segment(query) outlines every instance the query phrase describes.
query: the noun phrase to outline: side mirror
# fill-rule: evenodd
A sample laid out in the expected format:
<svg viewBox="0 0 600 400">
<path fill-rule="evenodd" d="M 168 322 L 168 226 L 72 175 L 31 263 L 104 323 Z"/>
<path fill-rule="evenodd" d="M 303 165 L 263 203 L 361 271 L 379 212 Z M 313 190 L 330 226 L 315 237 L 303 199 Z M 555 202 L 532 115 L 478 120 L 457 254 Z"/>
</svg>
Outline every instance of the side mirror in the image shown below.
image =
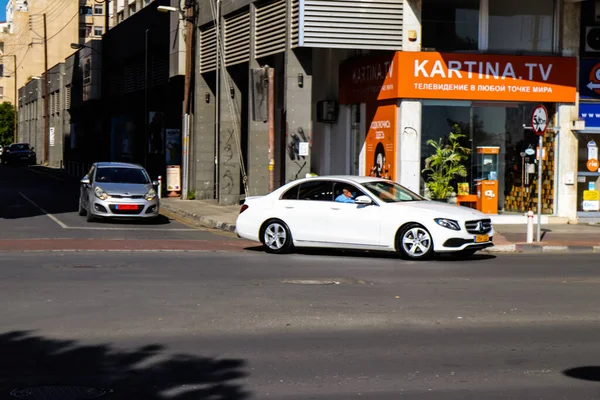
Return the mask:
<svg viewBox="0 0 600 400">
<path fill-rule="evenodd" d="M 159 182 L 157 180 L 153 180 L 155 181 L 152 181 L 152 185 L 155 186 L 159 186 Z"/>
<path fill-rule="evenodd" d="M 90 181 L 88 175 L 87 175 L 82 179 L 81 179 L 80 183 L 84 185 L 89 185 L 90 183 Z"/>
<path fill-rule="evenodd" d="M 35 148 L 33 147 L 31 147 L 32 152 Z"/>
<path fill-rule="evenodd" d="M 355 203 L 357 204 L 361 204 L 366 205 L 372 204 L 372 200 L 370 197 L 363 195 L 364 196 L 359 196 L 355 199 Z"/>
</svg>

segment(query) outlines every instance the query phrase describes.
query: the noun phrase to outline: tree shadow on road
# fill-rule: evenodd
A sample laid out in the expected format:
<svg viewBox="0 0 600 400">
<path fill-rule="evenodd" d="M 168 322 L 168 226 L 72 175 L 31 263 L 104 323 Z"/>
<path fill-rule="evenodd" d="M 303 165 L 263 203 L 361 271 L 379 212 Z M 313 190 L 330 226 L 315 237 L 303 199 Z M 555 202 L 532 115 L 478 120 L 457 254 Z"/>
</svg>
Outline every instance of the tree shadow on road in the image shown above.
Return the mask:
<svg viewBox="0 0 600 400">
<path fill-rule="evenodd" d="M 200 357 L 193 355 L 170 355 L 165 353 L 163 346 L 155 344 L 145 346 L 132 350 L 120 350 L 106 344 L 98 345 L 84 345 L 72 340 L 57 340 L 34 335 L 30 332 L 14 331 L 0 335 L 0 399 L 26 398 L 31 400 L 46 399 L 77 400 L 87 398 L 100 398 L 108 400 L 170 400 L 245 400 L 251 397 L 236 380 L 246 377 L 244 371 L 245 361 L 237 359 L 218 359 Z M 85 398 L 81 393 L 88 388 Z"/>
<path fill-rule="evenodd" d="M 563 374 L 568 377 L 587 381 L 600 382 L 600 366 L 583 366 L 581 367 L 577 367 L 568 369 L 563 371 Z"/>
</svg>

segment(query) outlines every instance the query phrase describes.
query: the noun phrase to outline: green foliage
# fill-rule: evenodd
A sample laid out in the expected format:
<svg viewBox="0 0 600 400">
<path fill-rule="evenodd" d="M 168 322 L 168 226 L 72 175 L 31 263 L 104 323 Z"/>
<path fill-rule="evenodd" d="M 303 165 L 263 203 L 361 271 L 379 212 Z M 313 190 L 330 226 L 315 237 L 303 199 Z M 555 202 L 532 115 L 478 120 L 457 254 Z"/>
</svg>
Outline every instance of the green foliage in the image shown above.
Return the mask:
<svg viewBox="0 0 600 400">
<path fill-rule="evenodd" d="M 426 166 L 422 172 L 429 174 L 426 184 L 432 199 L 446 199 L 455 191 L 452 182 L 456 177 L 467 177 L 467 170 L 463 162 L 467 157 L 471 150 L 460 145 L 460 139 L 466 137 L 461 131 L 459 126 L 455 124 L 448 137 L 447 144 L 442 137 L 438 142 L 428 139 L 427 144 L 433 147 L 434 153 L 425 160 Z"/>
<path fill-rule="evenodd" d="M 12 104 L 8 102 L 3 102 L 5 103 L 0 103 L 0 145 L 7 145 L 13 143 L 14 133 L 14 114 L 15 110 Z"/>
<path fill-rule="evenodd" d="M 196 198 L 195 194 L 195 190 L 190 190 L 188 193 L 188 199 L 191 200 L 195 200 Z"/>
</svg>

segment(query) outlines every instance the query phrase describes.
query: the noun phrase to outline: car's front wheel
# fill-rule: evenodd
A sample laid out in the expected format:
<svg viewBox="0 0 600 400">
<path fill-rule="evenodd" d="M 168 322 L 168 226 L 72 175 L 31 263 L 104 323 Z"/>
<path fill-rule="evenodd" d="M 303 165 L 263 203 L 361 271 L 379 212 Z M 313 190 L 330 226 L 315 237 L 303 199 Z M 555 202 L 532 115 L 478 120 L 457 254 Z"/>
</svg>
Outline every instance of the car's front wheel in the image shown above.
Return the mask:
<svg viewBox="0 0 600 400">
<path fill-rule="evenodd" d="M 429 258 L 433 253 L 433 240 L 426 228 L 419 224 L 413 223 L 415 224 L 409 224 L 402 228 L 397 238 L 397 248 L 401 255 L 405 258 L 413 260 L 423 260 Z"/>
<path fill-rule="evenodd" d="M 284 222 L 280 220 L 273 219 L 266 222 L 261 232 L 261 240 L 267 253 L 280 254 L 288 252 L 293 248 L 292 236 L 290 230 Z"/>
<path fill-rule="evenodd" d="M 86 215 L 86 211 L 82 204 L 81 197 L 79 200 L 78 212 L 79 216 L 84 216 Z"/>
</svg>

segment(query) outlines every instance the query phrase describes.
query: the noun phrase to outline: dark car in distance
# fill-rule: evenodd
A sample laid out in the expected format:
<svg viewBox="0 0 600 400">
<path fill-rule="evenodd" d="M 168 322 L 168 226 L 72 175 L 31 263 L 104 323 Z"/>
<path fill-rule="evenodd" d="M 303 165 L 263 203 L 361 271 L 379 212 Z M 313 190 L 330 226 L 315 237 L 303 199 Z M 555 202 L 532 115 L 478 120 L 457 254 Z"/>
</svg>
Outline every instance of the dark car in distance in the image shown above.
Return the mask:
<svg viewBox="0 0 600 400">
<path fill-rule="evenodd" d="M 3 165 L 36 165 L 36 153 L 34 152 L 34 148 L 27 143 L 15 143 L 4 149 L 1 157 Z"/>
</svg>

